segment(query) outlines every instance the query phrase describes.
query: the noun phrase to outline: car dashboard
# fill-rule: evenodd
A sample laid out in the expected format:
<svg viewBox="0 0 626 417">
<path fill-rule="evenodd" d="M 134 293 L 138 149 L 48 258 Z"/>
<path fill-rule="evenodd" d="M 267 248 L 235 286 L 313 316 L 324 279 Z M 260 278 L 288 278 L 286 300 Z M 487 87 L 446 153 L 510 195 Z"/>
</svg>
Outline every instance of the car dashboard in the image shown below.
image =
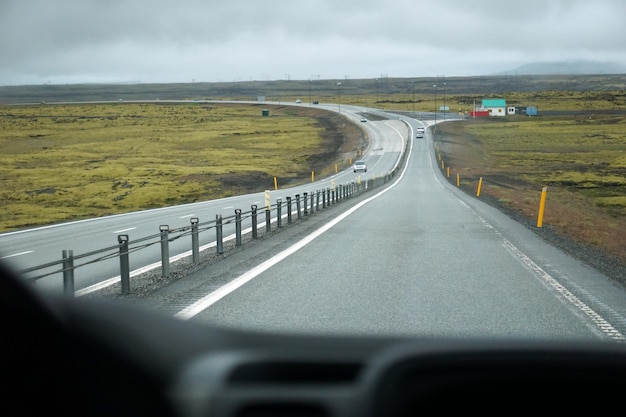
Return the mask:
<svg viewBox="0 0 626 417">
<path fill-rule="evenodd" d="M 55 297 L 43 298 L 20 283 L 3 279 L 1 295 L 5 326 L 2 360 L 4 395 L 1 415 L 35 415 L 39 413 L 84 416 L 94 415 L 188 417 L 231 416 L 244 417 L 294 416 L 311 417 L 344 416 L 413 416 L 425 413 L 458 411 L 497 414 L 513 412 L 574 412 L 590 405 L 595 412 L 611 411 L 617 407 L 626 375 L 626 351 L 623 343 L 569 341 L 497 340 L 425 337 L 377 337 L 338 335 L 281 334 L 213 327 L 191 321 L 184 321 L 122 302 Z"/>
</svg>

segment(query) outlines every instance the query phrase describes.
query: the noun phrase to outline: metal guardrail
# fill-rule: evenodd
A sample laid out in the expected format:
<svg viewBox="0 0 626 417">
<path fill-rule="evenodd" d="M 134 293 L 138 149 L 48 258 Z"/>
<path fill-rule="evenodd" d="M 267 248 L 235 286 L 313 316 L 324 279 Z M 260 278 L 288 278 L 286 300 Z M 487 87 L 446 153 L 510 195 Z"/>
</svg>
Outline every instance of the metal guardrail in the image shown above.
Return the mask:
<svg viewBox="0 0 626 417">
<path fill-rule="evenodd" d="M 216 242 L 216 253 L 224 254 L 224 246 L 223 225 L 235 223 L 235 247 L 243 246 L 242 223 L 249 219 L 251 223 L 251 239 L 258 239 L 259 221 L 259 208 L 253 204 L 250 210 L 244 212 L 240 209 L 236 209 L 233 215 L 225 217 L 217 214 L 215 220 L 204 222 L 195 217 L 190 219 L 190 225 L 172 230 L 168 225 L 160 225 L 159 233 L 130 241 L 128 235 L 122 234 L 118 235 L 118 244 L 76 255 L 72 249 L 63 249 L 61 259 L 22 270 L 20 274 L 33 283 L 43 278 L 58 275 L 62 275 L 63 291 L 66 295 L 74 296 L 76 271 L 81 267 L 114 258 L 119 258 L 120 268 L 121 294 L 130 294 L 130 254 L 159 244 L 161 255 L 161 272 L 164 277 L 170 276 L 169 242 L 191 235 L 192 262 L 197 265 L 200 261 L 199 233 L 215 230 Z M 283 217 L 286 217 L 288 225 L 293 222 L 293 203 L 298 221 L 332 205 L 337 204 L 388 183 L 400 172 L 407 159 L 411 137 L 410 135 L 399 160 L 391 172 L 384 176 L 363 181 L 337 185 L 333 188 L 318 189 L 310 193 L 295 194 L 293 198 L 287 196 L 285 200 L 277 199 L 275 204 L 268 204 L 264 207 L 265 233 L 271 232 L 273 223 L 276 228 L 283 228 Z M 286 213 L 281 212 L 286 206 Z"/>
<path fill-rule="evenodd" d="M 132 240 L 125 234 L 117 235 L 118 244 L 88 252 L 77 254 L 71 249 L 63 249 L 59 260 L 31 267 L 20 271 L 20 274 L 33 283 L 43 278 L 58 275 L 62 276 L 63 290 L 64 294 L 74 296 L 77 270 L 88 265 L 114 258 L 119 258 L 121 294 L 130 294 L 131 289 L 130 280 L 130 257 L 132 253 L 159 245 L 161 256 L 161 275 L 167 278 L 170 274 L 169 243 L 181 238 L 191 236 L 191 246 L 192 262 L 197 265 L 200 261 L 200 233 L 215 231 L 216 253 L 224 254 L 224 241 L 223 226 L 235 223 L 235 247 L 241 247 L 243 243 L 243 223 L 250 221 L 251 239 L 259 238 L 258 232 L 265 222 L 265 233 L 272 232 L 272 225 L 276 228 L 284 228 L 284 217 L 288 225 L 294 223 L 294 213 L 297 221 L 334 205 L 340 203 L 386 183 L 395 175 L 395 171 L 383 177 L 373 178 L 359 183 L 355 182 L 337 185 L 333 188 L 319 189 L 309 193 L 306 192 L 282 199 L 277 199 L 275 203 L 260 209 L 255 205 L 245 212 L 236 208 L 233 215 L 224 217 L 218 214 L 214 220 L 202 222 L 196 217 L 190 219 L 190 225 L 170 230 L 169 225 L 160 225 L 159 233 Z"/>
</svg>

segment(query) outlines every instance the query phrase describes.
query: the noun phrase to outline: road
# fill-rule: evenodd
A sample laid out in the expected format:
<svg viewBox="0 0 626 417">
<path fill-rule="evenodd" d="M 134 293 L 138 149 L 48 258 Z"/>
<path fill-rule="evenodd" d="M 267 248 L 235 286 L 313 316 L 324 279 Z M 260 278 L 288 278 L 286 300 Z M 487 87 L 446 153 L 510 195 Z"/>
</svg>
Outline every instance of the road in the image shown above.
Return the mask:
<svg viewBox="0 0 626 417">
<path fill-rule="evenodd" d="M 169 284 L 141 299 L 143 304 L 187 320 L 196 320 L 220 326 L 281 332 L 440 336 L 594 339 L 626 342 L 626 292 L 624 287 L 540 239 L 537 235 L 474 196 L 469 196 L 450 184 L 439 170 L 429 130 L 423 139 L 415 139 L 414 129 L 423 123 L 405 116 L 397 116 L 409 125 L 410 156 L 404 171 L 392 183 L 327 210 L 263 242 L 229 256 L 209 268 L 202 269 Z M 83 250 L 115 243 L 115 234 L 128 233 L 133 237 L 156 233 L 162 223 L 176 228 L 186 224 L 190 216 L 212 219 L 216 214 L 263 203 L 263 193 L 73 223 L 0 236 L 0 253 L 21 254 L 7 259 L 24 259 L 32 249 L 35 260 L 43 261 L 48 251 L 53 258 L 65 244 Z M 396 165 L 403 140 L 402 122 L 394 119 L 365 122 L 372 141 L 365 157 L 372 175 L 382 175 Z M 310 186 L 273 192 L 272 199 L 355 179 L 358 174 L 348 170 Z M 136 258 L 136 269 L 158 259 L 158 252 L 153 258 Z M 342 105 L 342 111 L 356 118 L 362 109 Z M 83 280 L 80 287 L 87 288 L 95 283 Z M 170 253 L 183 253 L 189 247 L 181 247 Z M 100 277 L 113 275 L 113 268 Z M 212 241 L 210 235 L 202 244 Z"/>
<path fill-rule="evenodd" d="M 200 222 L 214 221 L 217 215 L 232 216 L 236 208 L 248 212 L 254 204 L 262 210 L 265 205 L 265 192 L 247 195 L 99 218 L 29 229 L 0 235 L 0 259 L 16 270 L 22 270 L 62 259 L 63 250 L 72 250 L 74 256 L 117 245 L 119 235 L 126 234 L 131 241 L 159 234 L 160 225 L 166 225 L 171 229 L 189 226 L 191 218 L 198 218 Z M 316 190 L 332 188 L 339 185 L 386 175 L 397 163 L 406 139 L 399 129 L 407 129 L 401 121 L 382 121 L 360 124 L 368 133 L 370 144 L 363 154 L 368 166 L 368 173 L 353 173 L 350 168 L 331 176 L 303 186 L 281 189 L 270 191 L 271 205 L 280 199 L 284 202 L 288 196 L 293 198 L 297 194 L 312 193 Z M 90 263 L 102 254 L 76 261 L 75 290 L 79 295 L 119 281 L 119 262 L 116 258 Z M 133 275 L 161 267 L 160 245 L 156 244 L 148 248 L 134 252 L 130 258 L 130 267 Z M 191 257 L 191 237 L 170 242 L 170 254 L 172 261 L 185 257 Z M 63 277 L 60 272 L 37 281 L 40 287 L 50 290 L 62 290 Z M 209 250 L 214 247 L 216 238 L 214 229 L 200 234 L 200 245 L 203 250 Z M 342 106 L 342 114 L 358 124 L 363 107 Z M 236 229 L 233 224 L 224 225 L 224 235 L 231 238 Z M 43 271 L 59 271 L 62 266 L 56 265 Z M 327 107 L 331 111 L 337 109 L 332 105 Z M 115 254 L 117 248 L 110 251 Z"/>
<path fill-rule="evenodd" d="M 370 194 L 316 227 L 291 238 L 292 243 L 280 247 L 278 251 L 229 257 L 218 267 L 197 272 L 145 300 L 151 306 L 187 320 L 196 320 L 219 326 L 277 332 L 364 335 L 405 335 L 467 337 L 565 338 L 624 342 L 626 333 L 626 291 L 609 278 L 544 242 L 534 233 L 473 196 L 468 196 L 446 181 L 437 167 L 429 131 L 423 139 L 414 139 L 410 160 L 403 175 L 388 187 Z M 414 127 L 420 122 L 408 120 Z"/>
</svg>

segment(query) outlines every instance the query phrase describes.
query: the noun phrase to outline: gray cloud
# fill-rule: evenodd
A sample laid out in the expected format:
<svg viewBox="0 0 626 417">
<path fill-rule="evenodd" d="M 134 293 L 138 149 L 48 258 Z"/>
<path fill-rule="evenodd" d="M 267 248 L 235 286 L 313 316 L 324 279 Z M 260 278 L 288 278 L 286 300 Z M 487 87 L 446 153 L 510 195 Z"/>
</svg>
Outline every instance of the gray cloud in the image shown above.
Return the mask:
<svg viewBox="0 0 626 417">
<path fill-rule="evenodd" d="M 305 79 L 318 75 L 322 78 L 371 78 L 383 74 L 395 77 L 487 74 L 507 70 L 529 62 L 582 59 L 609 61 L 626 65 L 626 54 L 623 43 L 626 38 L 626 2 L 619 0 L 582 1 L 576 0 L 507 2 L 452 0 L 439 2 L 420 0 L 361 1 L 301 0 L 238 0 L 222 1 L 182 0 L 178 1 L 144 0 L 129 1 L 117 0 L 0 0 L 0 85 L 52 82 L 64 83 L 110 81 L 174 82 L 264 79 Z"/>
</svg>

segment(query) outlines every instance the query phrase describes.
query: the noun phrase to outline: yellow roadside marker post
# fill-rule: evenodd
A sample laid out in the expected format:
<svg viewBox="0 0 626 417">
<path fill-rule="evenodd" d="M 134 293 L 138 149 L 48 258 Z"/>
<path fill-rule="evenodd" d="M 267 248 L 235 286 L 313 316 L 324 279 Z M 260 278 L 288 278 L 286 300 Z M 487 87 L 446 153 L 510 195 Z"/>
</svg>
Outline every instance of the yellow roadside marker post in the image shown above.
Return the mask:
<svg viewBox="0 0 626 417">
<path fill-rule="evenodd" d="M 478 184 L 476 196 L 479 197 L 480 195 L 482 184 L 483 178 L 481 177 L 479 178 L 479 182 Z"/>
<path fill-rule="evenodd" d="M 545 206 L 547 191 L 547 187 L 543 187 L 541 195 L 539 211 L 537 225 L 538 228 L 541 228 L 543 223 L 543 218 L 544 214 Z"/>
</svg>

